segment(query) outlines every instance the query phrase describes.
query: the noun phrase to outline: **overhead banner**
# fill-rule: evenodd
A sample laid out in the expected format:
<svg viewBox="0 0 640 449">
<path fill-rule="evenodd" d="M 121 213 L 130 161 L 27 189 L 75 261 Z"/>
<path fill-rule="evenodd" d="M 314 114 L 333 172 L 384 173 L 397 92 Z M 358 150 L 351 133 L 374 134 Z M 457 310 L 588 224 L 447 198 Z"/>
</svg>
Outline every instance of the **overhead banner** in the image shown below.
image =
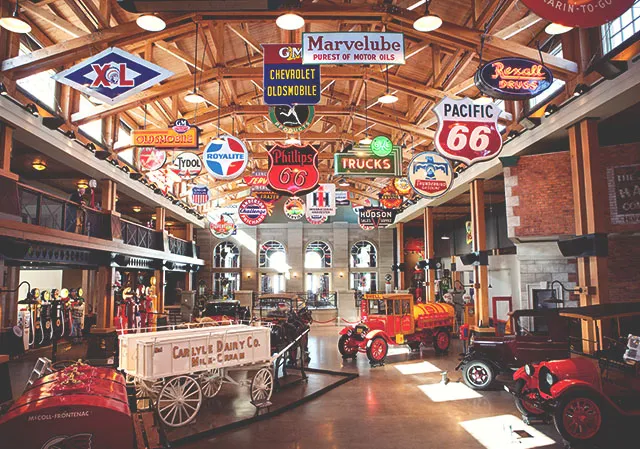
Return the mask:
<svg viewBox="0 0 640 449">
<path fill-rule="evenodd" d="M 134 129 L 132 132 L 132 142 L 134 146 L 153 147 L 157 149 L 198 149 L 199 141 L 199 128 L 190 125 L 186 119 L 178 119 L 169 129 Z"/>
<path fill-rule="evenodd" d="M 379 64 L 392 65 L 405 63 L 404 44 L 404 33 L 366 32 L 314 32 L 312 33 L 302 33 L 302 64 Z"/>
<path fill-rule="evenodd" d="M 374 228 L 390 226 L 394 223 L 397 212 L 395 209 L 387 209 L 379 207 L 361 207 L 358 212 L 358 221 L 361 226 Z"/>
<path fill-rule="evenodd" d="M 307 209 L 310 215 L 317 216 L 319 215 L 332 216 L 336 215 L 336 188 L 335 184 L 328 183 L 324 184 L 320 184 L 314 192 L 307 194 Z"/>
<path fill-rule="evenodd" d="M 264 103 L 268 105 L 313 105 L 320 102 L 321 94 L 320 66 L 316 65 L 302 65 L 302 55 L 301 44 L 262 44 L 264 55 L 263 67 Z"/>
<path fill-rule="evenodd" d="M 506 57 L 487 62 L 478 69 L 474 78 L 475 84 L 482 93 L 493 98 L 508 100 L 528 100 L 542 93 L 550 87 L 554 79 L 551 71 L 545 66 L 541 62 L 526 58 L 514 57 Z"/>
<path fill-rule="evenodd" d="M 244 171 L 248 162 L 249 157 L 247 148 L 242 141 L 235 137 L 231 136 L 222 136 L 222 142 L 218 142 L 214 139 L 210 141 L 203 151 L 203 162 L 207 170 L 212 177 L 219 180 L 231 180 L 240 176 Z"/>
<path fill-rule="evenodd" d="M 372 154 L 368 146 L 354 146 L 352 151 L 345 153 L 336 153 L 334 156 L 334 171 L 335 175 L 344 175 L 352 177 L 356 176 L 369 177 L 394 177 L 402 175 L 402 154 L 400 146 L 394 146 L 391 153 L 383 157 L 379 157 Z"/>
<path fill-rule="evenodd" d="M 407 169 L 408 181 L 415 192 L 422 197 L 429 199 L 437 198 L 447 192 L 450 188 L 453 181 L 453 170 L 449 161 L 436 152 L 427 151 L 417 154 L 410 163 Z"/>
<path fill-rule="evenodd" d="M 301 146 L 293 145 L 285 146 L 277 144 L 272 147 L 268 150 L 268 168 L 267 177 L 270 189 L 283 195 L 291 196 L 298 195 L 303 195 L 316 189 L 320 178 L 320 174 L 318 168 L 318 152 L 312 145 Z"/>
<path fill-rule="evenodd" d="M 286 133 L 291 134 L 298 133 L 305 130 L 312 124 L 315 113 L 315 109 L 313 106 L 305 105 L 298 105 L 290 106 L 284 105 L 282 106 L 271 106 L 269 109 L 269 117 L 271 121 L 277 128 Z"/>
<path fill-rule="evenodd" d="M 200 158 L 197 154 L 189 152 L 182 152 L 175 157 L 172 163 L 169 167 L 169 170 L 183 180 L 191 180 L 197 177 L 202 172 L 202 162 Z"/>
<path fill-rule="evenodd" d="M 105 50 L 92 57 L 81 62 L 68 69 L 58 73 L 52 77 L 58 82 L 69 86 L 87 95 L 110 105 L 114 104 L 149 88 L 174 75 L 174 73 L 159 66 L 120 49 L 112 47 Z"/>
<path fill-rule="evenodd" d="M 632 6 L 635 0 L 521 0 L 534 13 L 544 19 L 570 27 L 574 27 L 587 28 L 601 26 L 620 16 Z"/>
<path fill-rule="evenodd" d="M 435 145 L 438 152 L 449 159 L 460 161 L 468 165 L 496 158 L 502 149 L 502 137 L 498 129 L 498 119 L 501 113 L 500 108 L 495 103 L 483 104 L 477 104 L 468 98 L 456 100 L 446 97 L 435 106 L 434 111 L 438 119 L 438 126 L 435 138 Z"/>
</svg>

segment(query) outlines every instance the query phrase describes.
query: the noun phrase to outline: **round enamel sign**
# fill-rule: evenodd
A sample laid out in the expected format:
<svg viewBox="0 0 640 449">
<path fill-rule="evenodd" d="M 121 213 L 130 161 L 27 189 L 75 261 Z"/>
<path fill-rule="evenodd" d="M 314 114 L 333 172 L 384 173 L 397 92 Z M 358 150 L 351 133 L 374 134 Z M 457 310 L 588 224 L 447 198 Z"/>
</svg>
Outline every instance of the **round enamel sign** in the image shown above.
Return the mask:
<svg viewBox="0 0 640 449">
<path fill-rule="evenodd" d="M 208 172 L 213 178 L 221 180 L 231 180 L 240 176 L 245 170 L 248 160 L 248 152 L 246 147 L 242 141 L 232 136 L 223 136 L 220 143 L 214 138 L 205 148 L 203 154 L 203 162 Z"/>
<path fill-rule="evenodd" d="M 304 217 L 305 213 L 305 203 L 301 198 L 297 197 L 291 197 L 285 202 L 284 207 L 284 211 L 286 216 L 291 220 L 300 220 Z"/>
<path fill-rule="evenodd" d="M 166 151 L 156 149 L 152 147 L 143 147 L 138 149 L 138 154 L 139 166 L 141 170 L 146 171 L 153 171 L 158 170 L 163 167 L 166 161 Z"/>
<path fill-rule="evenodd" d="M 199 156 L 194 153 L 184 152 L 177 155 L 169 168 L 171 172 L 177 175 L 183 180 L 192 180 L 200 174 L 202 169 L 202 162 Z"/>
<path fill-rule="evenodd" d="M 521 1 L 533 12 L 544 19 L 567 26 L 585 28 L 601 26 L 620 16 L 632 6 L 635 0 L 526 0 Z"/>
<path fill-rule="evenodd" d="M 238 211 L 238 217 L 246 224 L 252 226 L 258 225 L 264 221 L 267 215 L 267 208 L 264 202 L 258 198 L 248 197 L 239 204 Z"/>
<path fill-rule="evenodd" d="M 439 197 L 448 191 L 451 186 L 453 179 L 453 170 L 449 161 L 436 152 L 422 152 L 415 156 L 410 163 L 407 170 L 409 182 L 416 193 L 424 198 L 431 199 Z"/>
</svg>

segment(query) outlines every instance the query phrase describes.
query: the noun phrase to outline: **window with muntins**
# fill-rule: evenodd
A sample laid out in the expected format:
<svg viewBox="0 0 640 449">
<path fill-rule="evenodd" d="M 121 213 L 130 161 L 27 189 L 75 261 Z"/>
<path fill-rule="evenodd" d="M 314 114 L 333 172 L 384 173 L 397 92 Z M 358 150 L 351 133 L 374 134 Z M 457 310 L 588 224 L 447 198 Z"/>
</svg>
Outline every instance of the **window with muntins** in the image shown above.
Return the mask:
<svg viewBox="0 0 640 449">
<path fill-rule="evenodd" d="M 602 26 L 603 52 L 605 54 L 616 48 L 640 30 L 640 0 L 637 0 L 630 9 L 620 16 L 607 24 Z"/>
</svg>

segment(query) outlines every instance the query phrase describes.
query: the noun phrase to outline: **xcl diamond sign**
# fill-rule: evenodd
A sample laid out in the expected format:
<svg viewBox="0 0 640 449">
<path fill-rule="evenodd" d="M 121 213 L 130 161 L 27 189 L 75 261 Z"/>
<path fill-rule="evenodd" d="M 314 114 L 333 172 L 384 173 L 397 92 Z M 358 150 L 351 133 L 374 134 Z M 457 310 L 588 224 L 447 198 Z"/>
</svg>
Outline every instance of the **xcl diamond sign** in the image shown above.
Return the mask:
<svg viewBox="0 0 640 449">
<path fill-rule="evenodd" d="M 136 56 L 117 48 L 110 48 L 56 75 L 53 78 L 60 83 L 68 85 L 85 94 L 111 105 L 142 91 L 172 76 L 172 72 Z"/>
</svg>

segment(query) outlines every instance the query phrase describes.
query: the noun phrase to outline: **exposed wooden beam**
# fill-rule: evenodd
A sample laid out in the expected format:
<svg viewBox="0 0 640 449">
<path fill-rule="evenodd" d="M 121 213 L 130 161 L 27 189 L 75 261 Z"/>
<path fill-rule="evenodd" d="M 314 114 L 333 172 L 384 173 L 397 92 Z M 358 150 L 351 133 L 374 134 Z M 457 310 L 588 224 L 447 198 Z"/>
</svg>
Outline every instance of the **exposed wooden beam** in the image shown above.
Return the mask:
<svg viewBox="0 0 640 449">
<path fill-rule="evenodd" d="M 19 6 L 29 13 L 34 15 L 45 21 L 64 32 L 75 38 L 87 35 L 87 31 L 81 29 L 55 14 L 49 10 L 43 7 L 37 6 L 30 1 L 22 1 Z"/>
<path fill-rule="evenodd" d="M 235 26 L 231 24 L 227 23 L 226 26 L 227 28 L 242 40 L 251 48 L 257 53 L 262 55 L 263 51 L 261 46 L 257 40 L 252 37 L 249 33 L 239 29 L 237 25 Z"/>
</svg>

